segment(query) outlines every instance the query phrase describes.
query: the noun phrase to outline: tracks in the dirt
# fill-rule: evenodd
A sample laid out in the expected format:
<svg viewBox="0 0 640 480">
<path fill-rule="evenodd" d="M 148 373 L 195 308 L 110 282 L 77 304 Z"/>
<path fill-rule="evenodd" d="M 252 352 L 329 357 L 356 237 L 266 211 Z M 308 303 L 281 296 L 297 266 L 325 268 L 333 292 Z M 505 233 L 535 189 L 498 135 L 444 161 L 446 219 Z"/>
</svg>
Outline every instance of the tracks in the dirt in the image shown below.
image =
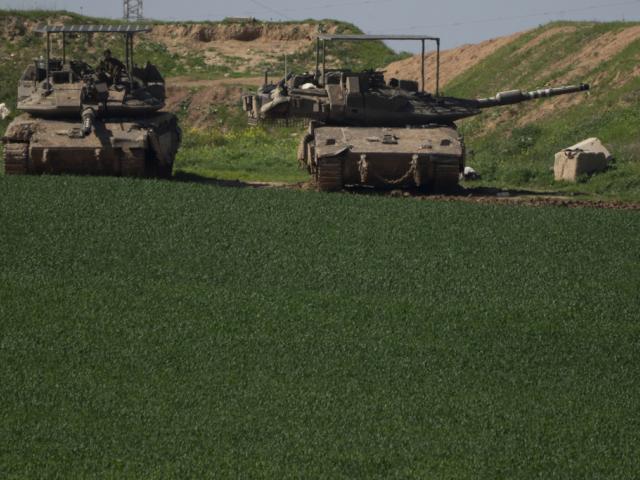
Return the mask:
<svg viewBox="0 0 640 480">
<path fill-rule="evenodd" d="M 636 210 L 640 211 L 640 203 L 606 200 L 595 200 L 577 199 L 570 197 L 544 196 L 526 196 L 528 195 L 503 197 L 448 195 L 433 195 L 431 196 L 419 196 L 420 199 L 434 201 L 456 201 L 468 203 L 484 204 L 505 205 L 531 206 L 535 207 L 544 206 L 549 206 L 571 208 L 589 208 L 623 210 Z"/>
<path fill-rule="evenodd" d="M 534 207 L 549 206 L 569 208 L 587 208 L 640 211 L 640 203 L 615 200 L 600 200 L 579 198 L 556 192 L 539 192 L 504 190 L 488 188 L 474 189 L 461 189 L 455 192 L 447 194 L 440 193 L 428 194 L 421 191 L 401 190 L 387 190 L 383 191 L 360 187 L 358 188 L 346 188 L 339 192 L 331 193 L 336 194 L 362 195 L 392 197 L 435 202 L 458 202 L 480 204 L 530 206 Z M 230 188 L 269 189 L 280 189 L 304 191 L 317 190 L 313 182 L 300 182 L 296 183 L 284 182 L 228 180 L 200 176 L 179 171 L 173 178 L 179 182 L 204 184 Z"/>
<path fill-rule="evenodd" d="M 640 203 L 615 200 L 600 200 L 579 198 L 583 195 L 572 196 L 561 192 L 541 192 L 521 190 L 507 190 L 492 188 L 474 188 L 466 189 L 462 188 L 452 193 L 439 193 L 427 194 L 422 191 L 402 190 L 386 190 L 382 191 L 369 188 L 347 188 L 332 194 L 369 195 L 404 198 L 424 201 L 445 202 L 459 202 L 481 204 L 533 206 L 551 206 L 569 208 L 590 208 L 624 210 L 640 210 Z M 175 178 L 180 181 L 200 183 L 233 188 L 274 189 L 282 189 L 306 191 L 316 190 L 315 185 L 311 182 L 288 183 L 284 182 L 249 181 L 212 179 L 184 173 L 179 173 Z"/>
</svg>

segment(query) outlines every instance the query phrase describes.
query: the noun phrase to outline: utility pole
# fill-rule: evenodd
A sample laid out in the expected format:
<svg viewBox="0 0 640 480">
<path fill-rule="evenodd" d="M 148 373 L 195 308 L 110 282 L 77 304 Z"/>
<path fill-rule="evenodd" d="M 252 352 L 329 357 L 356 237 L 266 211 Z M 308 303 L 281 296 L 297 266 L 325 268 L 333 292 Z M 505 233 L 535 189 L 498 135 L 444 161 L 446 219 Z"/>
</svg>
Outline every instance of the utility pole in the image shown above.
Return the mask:
<svg viewBox="0 0 640 480">
<path fill-rule="evenodd" d="M 143 0 L 123 0 L 123 16 L 124 20 L 131 21 L 141 21 L 143 18 Z"/>
</svg>

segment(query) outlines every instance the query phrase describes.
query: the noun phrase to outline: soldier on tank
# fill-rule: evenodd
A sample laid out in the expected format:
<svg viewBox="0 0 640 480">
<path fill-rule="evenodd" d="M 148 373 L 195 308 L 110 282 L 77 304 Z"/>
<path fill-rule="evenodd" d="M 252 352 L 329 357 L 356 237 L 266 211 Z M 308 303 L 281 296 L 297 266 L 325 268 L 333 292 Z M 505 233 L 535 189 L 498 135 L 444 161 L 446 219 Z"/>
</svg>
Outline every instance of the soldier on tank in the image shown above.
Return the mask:
<svg viewBox="0 0 640 480">
<path fill-rule="evenodd" d="M 111 51 L 108 49 L 104 51 L 104 58 L 100 63 L 98 67 L 98 71 L 106 76 L 107 83 L 110 85 L 119 82 L 122 73 L 125 69 L 124 65 L 121 61 L 116 58 L 112 56 Z"/>
</svg>

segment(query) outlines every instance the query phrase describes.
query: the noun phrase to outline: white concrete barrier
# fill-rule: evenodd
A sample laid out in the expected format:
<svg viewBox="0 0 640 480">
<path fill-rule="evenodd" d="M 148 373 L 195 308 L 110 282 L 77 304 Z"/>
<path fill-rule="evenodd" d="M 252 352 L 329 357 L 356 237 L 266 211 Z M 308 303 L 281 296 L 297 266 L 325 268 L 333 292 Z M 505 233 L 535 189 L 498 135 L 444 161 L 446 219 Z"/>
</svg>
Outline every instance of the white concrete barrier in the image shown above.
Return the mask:
<svg viewBox="0 0 640 480">
<path fill-rule="evenodd" d="M 604 147 L 599 139 L 595 138 L 590 138 L 555 154 L 554 173 L 555 181 L 563 181 L 576 182 L 581 175 L 590 174 L 606 170 L 612 158 L 610 152 Z"/>
<path fill-rule="evenodd" d="M 5 120 L 3 119 L 7 118 L 10 113 L 10 110 L 6 107 L 5 103 L 0 103 L 0 119 Z"/>
</svg>

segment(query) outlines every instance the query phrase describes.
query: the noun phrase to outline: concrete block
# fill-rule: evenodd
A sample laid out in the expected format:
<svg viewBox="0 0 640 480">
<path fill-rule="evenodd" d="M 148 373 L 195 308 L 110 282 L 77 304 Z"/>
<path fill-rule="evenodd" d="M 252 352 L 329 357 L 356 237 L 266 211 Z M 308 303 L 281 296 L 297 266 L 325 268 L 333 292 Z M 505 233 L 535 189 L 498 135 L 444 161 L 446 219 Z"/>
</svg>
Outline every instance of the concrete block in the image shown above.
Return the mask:
<svg viewBox="0 0 640 480">
<path fill-rule="evenodd" d="M 0 103 L 0 119 L 4 120 L 10 113 L 10 110 L 6 107 L 5 103 Z"/>
<path fill-rule="evenodd" d="M 556 153 L 554 167 L 554 175 L 556 181 L 563 181 L 576 182 L 581 175 L 590 174 L 606 170 L 612 158 L 610 153 L 597 138 L 590 138 L 573 146 Z"/>
</svg>

